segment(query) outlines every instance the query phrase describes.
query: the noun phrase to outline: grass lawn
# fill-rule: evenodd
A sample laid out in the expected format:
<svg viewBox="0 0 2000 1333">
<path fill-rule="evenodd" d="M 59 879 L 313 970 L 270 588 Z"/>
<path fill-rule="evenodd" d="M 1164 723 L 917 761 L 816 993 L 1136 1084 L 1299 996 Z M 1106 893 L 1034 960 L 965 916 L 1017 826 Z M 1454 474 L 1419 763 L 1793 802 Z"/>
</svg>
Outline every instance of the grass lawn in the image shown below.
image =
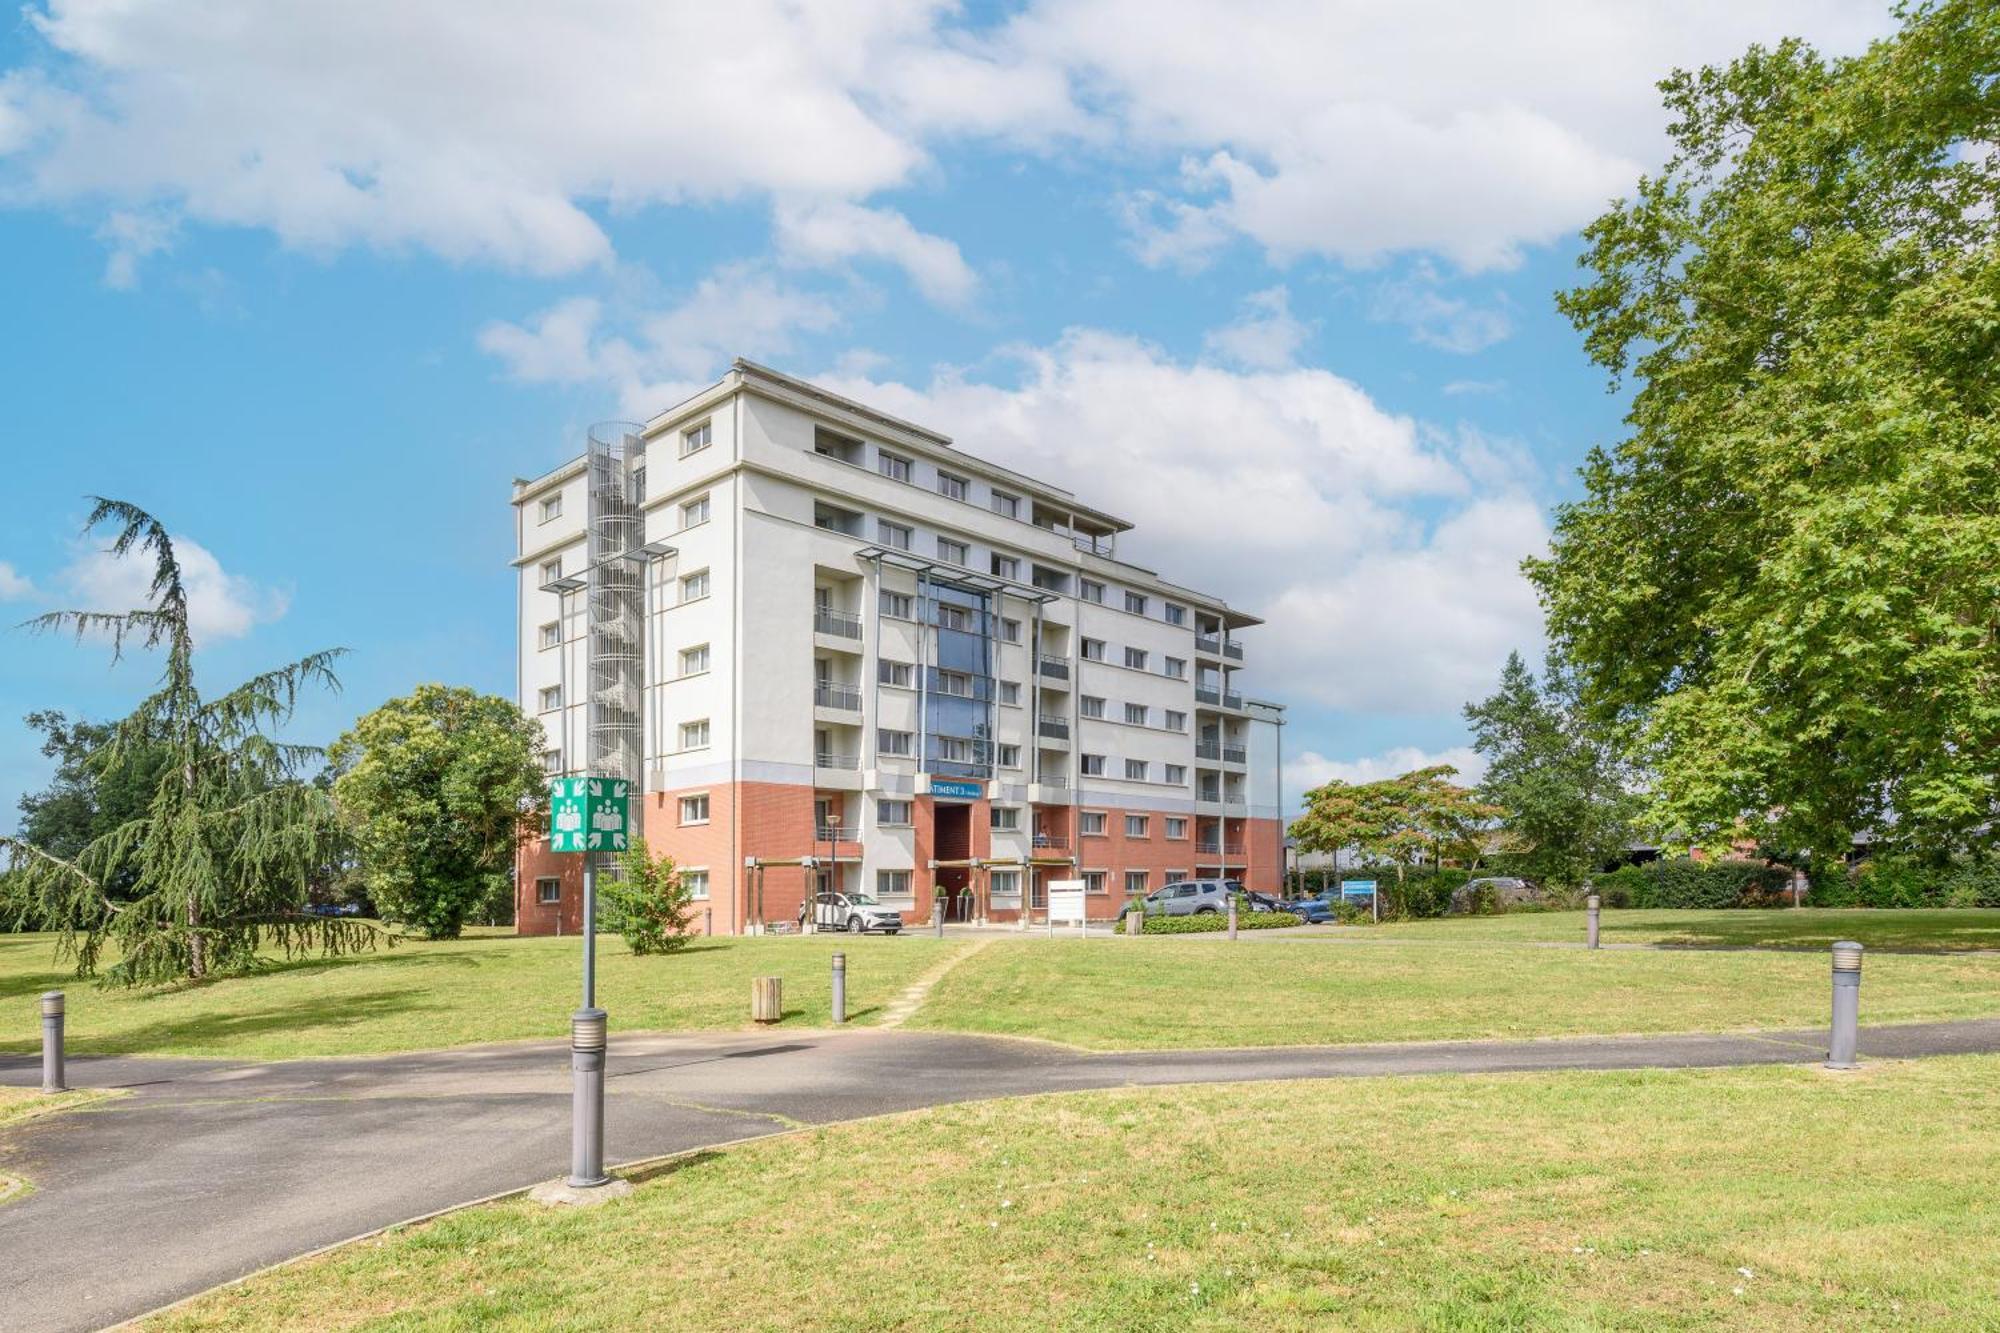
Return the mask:
<svg viewBox="0 0 2000 1333">
<path fill-rule="evenodd" d="M 522 938 L 487 932 L 451 943 L 406 941 L 391 948 L 338 959 L 280 960 L 259 974 L 192 986 L 124 991 L 79 981 L 53 958 L 52 936 L 0 936 L 0 1051 L 39 1050 L 39 1014 L 32 997 L 49 988 L 68 991 L 67 1037 L 70 1051 L 279 1059 L 420 1049 L 509 1039 L 561 1037 L 578 999 L 581 947 L 576 938 Z M 849 1019 L 865 1023 L 943 954 L 964 944 L 921 937 L 830 936 L 699 940 L 677 956 L 634 958 L 616 936 L 599 939 L 598 1003 L 610 1013 L 613 1031 L 713 1029 L 748 1026 L 750 979 L 767 973 L 785 978 L 786 1023 L 812 1026 L 828 1022 L 830 953 L 847 952 Z"/>
<path fill-rule="evenodd" d="M 1196 936 L 1008 943 L 986 949 L 947 974 L 912 1018 L 913 1027 L 1041 1037 L 1097 1049 L 1267 1045 L 1794 1027 L 1826 1023 L 1829 1005 L 1829 960 L 1816 954 L 1544 949 L 1475 940 L 1448 942 L 1441 936 L 1349 944 L 1334 940 L 1226 940 Z M 1867 960 L 1861 1001 L 1864 1024 L 2000 1014 L 2000 957 L 1882 955 Z"/>
<path fill-rule="evenodd" d="M 1695 947 L 1752 947 L 1824 950 L 1836 939 L 1854 939 L 1874 949 L 1916 951 L 2000 950 L 2000 909 L 1873 910 L 1869 909 L 1700 910 L 1606 910 L 1601 916 L 1601 935 L 1606 943 L 1659 943 Z M 1451 918 L 1392 924 L 1368 929 L 1396 938 L 1556 942 L 1581 942 L 1585 936 L 1585 913 L 1576 911 Z"/>
<path fill-rule="evenodd" d="M 76 1089 L 48 1096 L 36 1089 L 0 1085 L 0 1130 L 39 1116 L 72 1109 L 111 1096 L 108 1092 Z"/>
<path fill-rule="evenodd" d="M 836 1127 L 698 1157 L 647 1182 L 629 1199 L 578 1212 L 513 1202 L 471 1210 L 265 1275 L 147 1325 L 155 1330 L 299 1328 L 797 1330 L 1499 1328 L 1991 1328 L 2000 1323 L 2000 1205 L 1989 1184 L 2000 1172 L 2000 1059 L 1965 1057 L 1878 1065 L 1841 1077 L 1812 1068 L 1329 1081 L 1101 1092 L 973 1104 Z"/>
</svg>

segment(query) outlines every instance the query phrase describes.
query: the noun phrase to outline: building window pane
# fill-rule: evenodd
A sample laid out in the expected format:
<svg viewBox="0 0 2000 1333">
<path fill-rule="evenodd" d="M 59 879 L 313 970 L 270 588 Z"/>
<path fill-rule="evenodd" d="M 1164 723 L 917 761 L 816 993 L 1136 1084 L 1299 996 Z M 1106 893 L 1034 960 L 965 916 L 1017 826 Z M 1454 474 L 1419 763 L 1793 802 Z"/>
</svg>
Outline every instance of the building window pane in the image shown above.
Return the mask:
<svg viewBox="0 0 2000 1333">
<path fill-rule="evenodd" d="M 559 903 L 561 896 L 561 883 L 559 878 L 547 877 L 536 879 L 536 894 L 537 902 L 545 905 Z"/>
</svg>

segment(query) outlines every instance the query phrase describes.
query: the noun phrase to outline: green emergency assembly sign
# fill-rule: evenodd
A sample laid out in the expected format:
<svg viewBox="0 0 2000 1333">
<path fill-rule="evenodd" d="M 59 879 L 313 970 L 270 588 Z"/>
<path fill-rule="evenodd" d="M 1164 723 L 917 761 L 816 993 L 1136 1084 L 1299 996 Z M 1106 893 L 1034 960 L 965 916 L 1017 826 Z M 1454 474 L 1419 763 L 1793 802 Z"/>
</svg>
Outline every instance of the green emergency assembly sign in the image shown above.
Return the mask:
<svg viewBox="0 0 2000 1333">
<path fill-rule="evenodd" d="M 551 784 L 549 849 L 553 852 L 624 851 L 628 848 L 629 797 L 630 784 L 627 780 L 592 777 L 555 778 Z"/>
</svg>

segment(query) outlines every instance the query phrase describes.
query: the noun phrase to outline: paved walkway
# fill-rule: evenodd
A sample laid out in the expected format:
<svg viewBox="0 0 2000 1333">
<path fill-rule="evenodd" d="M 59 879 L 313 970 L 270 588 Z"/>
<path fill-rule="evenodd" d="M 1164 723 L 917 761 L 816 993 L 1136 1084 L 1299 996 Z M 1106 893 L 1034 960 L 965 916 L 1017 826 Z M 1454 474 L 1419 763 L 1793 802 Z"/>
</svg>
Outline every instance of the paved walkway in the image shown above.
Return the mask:
<svg viewBox="0 0 2000 1333">
<path fill-rule="evenodd" d="M 79 1086 L 128 1088 L 130 1096 L 0 1132 L 0 1167 L 33 1180 L 37 1192 L 0 1210 L 0 1328 L 15 1333 L 98 1328 L 268 1265 L 391 1223 L 556 1176 L 568 1162 L 569 1090 L 566 1047 L 540 1042 L 392 1056 L 261 1064 L 133 1058 L 73 1058 L 70 1081 Z M 614 1037 L 606 1128 L 610 1156 L 626 1161 L 872 1114 L 1014 1094 L 1139 1085 L 1347 1076 L 1774 1064 L 1822 1059 L 1823 1031 L 1104 1054 L 1008 1039 L 857 1030 Z M 2000 1051 L 2000 1019 L 1876 1028 L 1863 1032 L 1862 1053 L 1878 1058 Z M 36 1084 L 40 1067 L 25 1056 L 0 1055 L 0 1083 Z"/>
</svg>

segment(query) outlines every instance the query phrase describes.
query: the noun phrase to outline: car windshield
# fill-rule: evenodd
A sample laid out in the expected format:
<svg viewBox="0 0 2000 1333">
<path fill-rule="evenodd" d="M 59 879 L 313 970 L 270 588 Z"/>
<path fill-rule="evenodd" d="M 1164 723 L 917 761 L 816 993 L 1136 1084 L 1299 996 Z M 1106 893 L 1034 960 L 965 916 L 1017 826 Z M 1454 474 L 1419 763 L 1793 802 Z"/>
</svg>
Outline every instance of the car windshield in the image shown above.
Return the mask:
<svg viewBox="0 0 2000 1333">
<path fill-rule="evenodd" d="M 850 904 L 860 906 L 872 906 L 877 904 L 877 900 L 867 893 L 850 893 L 846 895 Z"/>
</svg>

